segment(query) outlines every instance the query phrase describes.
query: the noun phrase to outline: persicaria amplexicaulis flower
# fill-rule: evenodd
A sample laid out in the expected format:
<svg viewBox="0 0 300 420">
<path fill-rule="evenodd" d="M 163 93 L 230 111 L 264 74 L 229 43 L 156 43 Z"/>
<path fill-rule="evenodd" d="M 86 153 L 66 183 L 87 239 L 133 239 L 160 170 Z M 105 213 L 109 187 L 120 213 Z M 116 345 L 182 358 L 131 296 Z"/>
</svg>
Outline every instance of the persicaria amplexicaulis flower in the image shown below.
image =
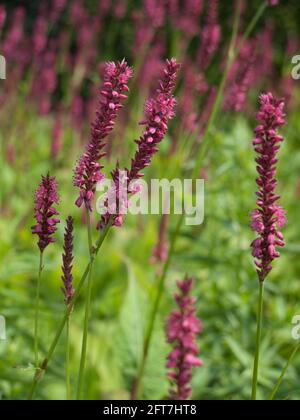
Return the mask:
<svg viewBox="0 0 300 420">
<path fill-rule="evenodd" d="M 175 386 L 170 391 L 169 399 L 176 400 L 186 400 L 191 396 L 192 392 L 190 384 L 192 376 L 192 368 L 195 366 L 203 366 L 203 361 L 198 358 L 199 353 L 199 349 L 196 342 L 197 334 L 202 331 L 202 325 L 196 314 L 195 304 L 196 298 L 191 296 L 192 282 L 191 278 L 186 277 L 183 281 L 178 281 L 177 284 L 179 291 L 175 296 L 178 308 L 173 310 L 167 319 L 167 326 L 166 330 L 168 343 L 173 344 L 173 349 L 168 357 L 167 366 L 170 370 L 168 374 Z"/>
<path fill-rule="evenodd" d="M 60 213 L 55 209 L 54 204 L 58 204 L 59 200 L 57 189 L 57 183 L 55 177 L 52 177 L 48 174 L 47 176 L 43 176 L 40 184 L 35 194 L 35 204 L 34 213 L 37 224 L 32 227 L 32 233 L 37 234 L 39 238 L 38 245 L 42 253 L 48 245 L 56 241 L 53 235 L 57 230 L 56 225 L 61 221 L 56 216 Z"/>
<path fill-rule="evenodd" d="M 124 60 L 121 62 L 110 62 L 106 64 L 104 79 L 104 83 L 100 93 L 99 107 L 96 113 L 96 118 L 91 127 L 91 139 L 86 148 L 85 152 L 79 160 L 76 167 L 74 177 L 74 186 L 80 187 L 80 194 L 75 204 L 79 207 L 84 203 L 86 208 L 92 211 L 92 207 L 91 203 L 96 190 L 96 186 L 99 181 L 103 180 L 104 176 L 102 173 L 103 166 L 98 161 L 106 154 L 102 151 L 105 146 L 104 138 L 111 132 L 114 126 L 117 113 L 122 107 L 121 102 L 128 97 L 124 93 L 129 91 L 127 83 L 133 73 L 131 69 Z"/>
<path fill-rule="evenodd" d="M 260 109 L 257 115 L 257 119 L 262 123 L 255 129 L 255 137 L 253 144 L 258 155 L 256 159 L 257 165 L 258 177 L 256 181 L 259 188 L 257 192 L 257 206 L 259 207 L 252 212 L 252 222 L 251 226 L 254 231 L 258 233 L 259 237 L 253 241 L 252 246 L 253 250 L 252 254 L 255 259 L 255 263 L 258 268 L 257 271 L 260 281 L 264 281 L 266 277 L 272 268 L 272 261 L 280 256 L 277 247 L 283 247 L 285 244 L 283 235 L 280 230 L 286 222 L 285 210 L 280 205 L 276 204 L 280 198 L 276 193 L 277 182 L 276 177 L 276 165 L 278 161 L 277 156 L 283 137 L 279 135 L 277 129 L 281 126 L 285 124 L 284 101 L 275 99 L 271 93 L 261 94 L 260 101 Z"/>
<path fill-rule="evenodd" d="M 158 150 L 157 145 L 163 140 L 168 128 L 168 120 L 174 117 L 174 109 L 176 104 L 176 100 L 173 95 L 177 73 L 180 67 L 175 58 L 166 61 L 166 66 L 164 70 L 164 77 L 159 83 L 159 88 L 157 89 L 156 96 L 147 100 L 145 106 L 145 110 L 146 118 L 139 124 L 147 126 L 142 136 L 136 142 L 138 146 L 138 149 L 132 161 L 130 170 L 128 172 L 128 178 L 130 182 L 143 176 L 141 172 L 143 169 L 150 165 L 152 157 Z"/>
<path fill-rule="evenodd" d="M 62 279 L 64 287 L 61 289 L 64 295 L 66 305 L 70 305 L 69 304 L 75 292 L 73 285 L 72 265 L 73 259 L 73 219 L 70 215 L 66 221 L 66 225 L 64 237 L 64 252 L 62 257 L 63 261 L 62 269 L 63 273 Z"/>
</svg>

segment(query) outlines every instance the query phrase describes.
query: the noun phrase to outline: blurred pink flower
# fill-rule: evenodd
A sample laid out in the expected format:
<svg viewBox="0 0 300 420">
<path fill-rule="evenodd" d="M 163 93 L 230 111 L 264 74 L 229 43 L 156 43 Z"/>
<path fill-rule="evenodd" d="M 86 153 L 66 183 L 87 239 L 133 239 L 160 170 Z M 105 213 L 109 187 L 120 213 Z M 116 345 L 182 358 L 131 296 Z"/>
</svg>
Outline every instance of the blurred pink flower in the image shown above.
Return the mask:
<svg viewBox="0 0 300 420">
<path fill-rule="evenodd" d="M 200 36 L 201 40 L 198 52 L 198 62 L 202 69 L 206 69 L 209 65 L 214 54 L 218 48 L 221 38 L 221 27 L 219 23 L 218 18 L 219 0 L 210 0 L 208 4 L 207 16 L 206 17 L 205 25 Z"/>
<path fill-rule="evenodd" d="M 175 385 L 170 391 L 169 399 L 174 400 L 186 400 L 191 396 L 192 390 L 190 383 L 192 376 L 192 368 L 195 366 L 199 367 L 203 365 L 203 361 L 198 358 L 199 353 L 199 349 L 197 345 L 197 334 L 202 331 L 202 325 L 199 319 L 196 317 L 195 298 L 191 296 L 192 284 L 192 279 L 187 277 L 182 281 L 177 281 L 179 292 L 175 297 L 178 308 L 173 310 L 167 319 L 167 326 L 166 330 L 168 343 L 173 344 L 173 349 L 168 357 L 167 366 L 169 370 L 168 376 Z"/>
</svg>

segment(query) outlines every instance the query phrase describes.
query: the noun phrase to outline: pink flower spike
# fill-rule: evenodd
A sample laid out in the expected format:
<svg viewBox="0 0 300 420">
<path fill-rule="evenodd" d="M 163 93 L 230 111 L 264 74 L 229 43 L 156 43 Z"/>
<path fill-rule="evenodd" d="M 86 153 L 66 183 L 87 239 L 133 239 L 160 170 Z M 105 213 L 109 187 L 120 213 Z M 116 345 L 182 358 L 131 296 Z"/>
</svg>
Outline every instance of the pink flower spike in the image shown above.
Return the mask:
<svg viewBox="0 0 300 420">
<path fill-rule="evenodd" d="M 260 108 L 257 114 L 257 119 L 262 123 L 255 128 L 255 139 L 253 142 L 254 148 L 258 156 L 256 159 L 258 165 L 257 169 L 259 176 L 256 181 L 258 186 L 257 196 L 260 198 L 257 201 L 258 208 L 251 213 L 252 222 L 251 227 L 259 236 L 256 240 L 252 242 L 252 254 L 255 259 L 255 263 L 258 268 L 257 272 L 261 282 L 263 282 L 271 270 L 273 260 L 280 257 L 280 254 L 275 247 L 281 247 L 285 246 L 283 234 L 279 231 L 285 224 L 287 220 L 285 211 L 280 205 L 276 204 L 280 198 L 275 192 L 277 186 L 276 173 L 277 155 L 280 148 L 278 144 L 282 142 L 283 138 L 278 133 L 278 128 L 285 124 L 284 101 L 275 99 L 271 93 L 261 94 L 260 101 Z"/>
<path fill-rule="evenodd" d="M 113 129 L 117 116 L 117 112 L 121 107 L 121 99 L 127 96 L 121 96 L 123 92 L 127 92 L 128 88 L 127 83 L 129 79 L 133 75 L 133 71 L 127 64 L 125 60 L 121 62 L 107 62 L 104 77 L 104 84 L 100 90 L 99 105 L 96 114 L 96 118 L 91 127 L 91 139 L 86 148 L 85 152 L 78 161 L 74 173 L 74 177 L 73 181 L 74 185 L 80 189 L 80 194 L 75 203 L 79 208 L 84 202 L 87 209 L 92 210 L 92 199 L 96 190 L 97 183 L 102 180 L 104 176 L 101 171 L 104 167 L 99 164 L 99 160 L 106 155 L 103 150 L 106 145 L 104 140 Z"/>
<path fill-rule="evenodd" d="M 57 191 L 57 183 L 55 177 L 52 177 L 48 174 L 47 176 L 43 176 L 40 184 L 35 194 L 35 206 L 34 211 L 37 224 L 31 227 L 33 234 L 37 234 L 39 238 L 38 245 L 42 253 L 48 245 L 56 241 L 56 239 L 51 236 L 57 231 L 56 225 L 61 221 L 56 217 L 58 214 L 57 210 L 52 206 L 59 203 L 59 197 Z"/>
<path fill-rule="evenodd" d="M 66 226 L 65 230 L 64 241 L 63 265 L 62 268 L 63 274 L 62 279 L 64 287 L 62 289 L 65 299 L 65 304 L 68 306 L 75 292 L 73 285 L 72 265 L 73 259 L 73 219 L 70 215 L 66 222 Z"/>
</svg>

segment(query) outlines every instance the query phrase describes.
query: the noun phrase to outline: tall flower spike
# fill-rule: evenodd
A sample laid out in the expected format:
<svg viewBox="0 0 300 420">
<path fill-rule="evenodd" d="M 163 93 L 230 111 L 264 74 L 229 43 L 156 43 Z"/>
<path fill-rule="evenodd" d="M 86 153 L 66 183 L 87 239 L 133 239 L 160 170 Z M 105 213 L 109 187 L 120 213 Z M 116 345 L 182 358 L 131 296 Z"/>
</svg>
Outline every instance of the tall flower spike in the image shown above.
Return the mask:
<svg viewBox="0 0 300 420">
<path fill-rule="evenodd" d="M 280 144 L 284 139 L 278 133 L 277 129 L 281 126 L 285 124 L 284 101 L 275 99 L 271 93 L 261 94 L 260 101 L 260 109 L 257 115 L 257 119 L 262 123 L 255 129 L 255 138 L 253 142 L 255 150 L 258 155 L 256 159 L 257 165 L 258 177 L 256 181 L 259 188 L 257 192 L 257 204 L 258 208 L 251 213 L 252 219 L 251 228 L 260 235 L 252 243 L 253 250 L 252 254 L 255 259 L 255 263 L 258 268 L 257 271 L 260 281 L 263 282 L 272 269 L 272 264 L 273 260 L 281 256 L 275 247 L 283 247 L 285 244 L 283 235 L 280 230 L 286 222 L 285 211 L 282 207 L 276 204 L 281 197 L 275 193 L 277 185 L 276 174 L 277 154 L 280 149 Z"/>
<path fill-rule="evenodd" d="M 136 142 L 138 146 L 138 149 L 132 162 L 128 177 L 130 182 L 143 176 L 141 172 L 144 168 L 150 165 L 153 155 L 158 151 L 157 146 L 163 139 L 168 129 L 168 120 L 174 117 L 174 109 L 176 104 L 176 100 L 173 95 L 177 73 L 180 67 L 175 58 L 166 61 L 166 66 L 164 70 L 164 77 L 159 83 L 159 88 L 157 89 L 156 96 L 147 100 L 145 106 L 146 119 L 139 124 L 147 126 L 144 133 Z"/>
<path fill-rule="evenodd" d="M 53 206 L 59 202 L 59 197 L 57 191 L 57 183 L 55 177 L 52 177 L 48 174 L 47 176 L 43 176 L 40 184 L 35 194 L 35 205 L 34 212 L 37 223 L 36 225 L 32 226 L 32 233 L 37 234 L 39 238 L 38 245 L 42 253 L 49 244 L 57 240 L 52 235 L 57 231 L 56 225 L 61 221 L 56 217 L 59 213 Z"/>
<path fill-rule="evenodd" d="M 125 60 L 121 62 L 110 62 L 106 64 L 104 79 L 104 83 L 100 93 L 99 107 L 96 113 L 96 118 L 91 127 L 91 139 L 86 148 L 85 152 L 79 160 L 75 169 L 74 180 L 74 185 L 80 188 L 80 194 L 75 204 L 80 208 L 84 201 L 86 207 L 92 212 L 92 207 L 91 203 L 96 189 L 97 182 L 103 180 L 104 176 L 101 171 L 104 167 L 99 164 L 99 160 L 106 154 L 103 151 L 105 144 L 104 140 L 112 130 L 114 126 L 117 113 L 122 107 L 121 102 L 128 97 L 123 93 L 129 91 L 127 83 L 133 73 L 131 68 L 127 64 Z"/>
<path fill-rule="evenodd" d="M 64 252 L 62 257 L 63 261 L 62 269 L 63 273 L 62 279 L 64 287 L 61 289 L 64 295 L 65 299 L 65 304 L 68 306 L 75 292 L 73 285 L 72 265 L 73 259 L 73 219 L 70 215 L 66 221 L 66 225 L 64 239 Z"/>
<path fill-rule="evenodd" d="M 194 305 L 197 298 L 190 296 L 192 285 L 192 279 L 187 277 L 182 281 L 178 281 L 177 284 L 179 291 L 175 296 L 178 308 L 173 310 L 167 319 L 167 326 L 166 330 L 168 343 L 173 344 L 173 349 L 168 357 L 167 366 L 170 370 L 168 375 L 174 383 L 174 387 L 170 392 L 169 399 L 176 400 L 186 400 L 191 396 L 192 390 L 190 386 L 190 382 L 192 377 L 192 368 L 195 366 L 203 366 L 203 361 L 198 358 L 199 353 L 199 349 L 196 342 L 196 335 L 202 331 L 202 326 L 200 321 L 196 316 L 196 310 Z"/>
</svg>

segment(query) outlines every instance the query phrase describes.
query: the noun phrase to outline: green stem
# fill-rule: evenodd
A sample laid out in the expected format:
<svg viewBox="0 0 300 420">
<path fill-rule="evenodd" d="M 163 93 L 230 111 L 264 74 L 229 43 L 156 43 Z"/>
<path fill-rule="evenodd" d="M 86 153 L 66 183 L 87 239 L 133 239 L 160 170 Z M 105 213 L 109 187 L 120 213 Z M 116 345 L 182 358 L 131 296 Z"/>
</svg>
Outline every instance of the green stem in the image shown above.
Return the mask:
<svg viewBox="0 0 300 420">
<path fill-rule="evenodd" d="M 51 344 L 48 352 L 44 360 L 40 365 L 38 370 L 34 376 L 29 392 L 28 396 L 28 400 L 32 400 L 33 398 L 38 384 L 44 375 L 52 358 L 62 334 L 68 319 L 72 312 L 74 307 L 78 300 L 83 287 L 87 278 L 92 264 L 104 242 L 111 227 L 111 223 L 109 223 L 101 233 L 99 238 L 96 244 L 96 248 L 92 255 L 83 275 L 80 280 L 78 284 L 74 295 L 65 313 L 59 326 L 55 336 Z"/>
<path fill-rule="evenodd" d="M 151 313 L 150 320 L 145 337 L 144 345 L 143 350 L 143 354 L 137 377 L 134 382 L 132 386 L 131 395 L 131 399 L 134 400 L 138 397 L 138 395 L 144 373 L 149 350 L 154 328 L 155 322 L 161 299 L 164 290 L 164 286 L 169 267 L 171 263 L 179 231 L 181 227 L 184 214 L 182 214 L 178 220 L 174 233 L 172 236 L 170 244 L 170 248 L 167 259 L 164 265 L 162 273 L 158 281 L 158 286 L 157 293 Z"/>
<path fill-rule="evenodd" d="M 92 283 L 93 284 L 92 280 L 93 268 L 93 262 L 91 262 L 88 278 L 88 282 L 86 304 L 85 309 L 84 328 L 83 333 L 81 353 L 79 373 L 78 378 L 77 391 L 77 395 L 76 399 L 80 400 L 82 396 L 82 392 L 84 379 L 84 373 L 86 361 L 87 348 L 89 321 L 91 309 Z M 86 212 L 87 216 L 87 228 L 90 257 L 92 256 L 92 238 L 91 227 L 90 212 L 87 208 Z"/>
<path fill-rule="evenodd" d="M 256 342 L 256 346 L 254 364 L 253 372 L 252 387 L 252 394 L 251 399 L 256 401 L 257 397 L 257 393 L 258 375 L 259 363 L 260 353 L 261 335 L 262 329 L 263 307 L 264 282 L 260 280 L 259 285 L 259 293 L 258 308 L 257 327 Z"/>
<path fill-rule="evenodd" d="M 41 277 L 43 269 L 43 253 L 41 250 L 40 255 L 39 269 L 38 276 L 36 290 L 36 297 L 35 310 L 34 331 L 34 347 L 35 363 L 35 367 L 38 367 L 38 360 L 39 354 L 38 356 L 39 344 L 38 334 L 39 326 L 39 311 L 40 299 L 40 295 Z"/>
<path fill-rule="evenodd" d="M 70 317 L 68 317 L 66 325 L 66 372 L 66 398 L 67 400 L 71 400 L 71 389 L 70 370 Z"/>
<path fill-rule="evenodd" d="M 279 389 L 287 371 L 289 367 L 292 363 L 296 355 L 300 349 L 300 342 L 299 344 L 295 346 L 279 378 L 269 398 L 269 400 L 274 400 L 275 397 Z"/>
</svg>

